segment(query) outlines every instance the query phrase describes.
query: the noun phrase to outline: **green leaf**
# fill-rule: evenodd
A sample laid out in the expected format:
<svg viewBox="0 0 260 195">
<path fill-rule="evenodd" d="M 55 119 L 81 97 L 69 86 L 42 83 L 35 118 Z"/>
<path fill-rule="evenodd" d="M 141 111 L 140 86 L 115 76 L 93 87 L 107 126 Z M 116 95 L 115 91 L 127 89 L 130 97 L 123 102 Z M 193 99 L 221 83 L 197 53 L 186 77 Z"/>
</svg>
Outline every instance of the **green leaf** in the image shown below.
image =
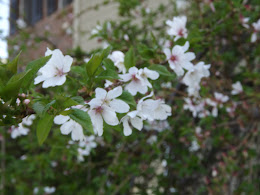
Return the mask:
<svg viewBox="0 0 260 195">
<path fill-rule="evenodd" d="M 156 71 L 161 75 L 164 76 L 168 76 L 170 77 L 175 76 L 170 72 L 169 72 L 165 66 L 156 64 L 154 64 L 150 66 L 149 65 L 148 69 Z"/>
<path fill-rule="evenodd" d="M 138 47 L 137 46 L 138 51 L 142 57 L 144 59 L 148 60 L 154 57 L 155 53 L 156 52 L 152 49 L 143 44 L 139 44 Z"/>
<path fill-rule="evenodd" d="M 67 97 L 63 95 L 56 95 L 54 99 L 56 100 L 55 104 L 51 105 L 56 109 L 57 109 L 58 112 L 60 112 L 67 108 L 71 107 L 72 106 L 79 105 L 79 103 L 71 98 L 69 97 Z"/>
<path fill-rule="evenodd" d="M 36 115 L 42 116 L 45 106 L 45 104 L 41 102 L 35 102 L 32 107 L 33 107 L 33 110 L 38 114 Z"/>
<path fill-rule="evenodd" d="M 125 55 L 124 62 L 125 66 L 127 70 L 132 67 L 135 66 L 135 60 L 133 48 L 131 47 Z"/>
<path fill-rule="evenodd" d="M 120 99 L 124 101 L 128 104 L 133 106 L 136 107 L 136 103 L 134 98 L 129 92 L 125 91 L 123 91 L 122 95 L 117 98 Z"/>
<path fill-rule="evenodd" d="M 55 101 L 57 100 L 53 100 L 45 106 L 43 110 L 43 114 L 45 114 L 45 112 L 47 112 L 50 107 L 57 102 Z"/>
<path fill-rule="evenodd" d="M 70 114 L 69 115 L 71 118 L 72 119 L 79 123 L 83 128 L 89 131 L 93 132 L 93 128 L 92 123 L 90 117 L 87 112 L 85 112 L 79 109 L 71 109 L 73 112 Z"/>
<path fill-rule="evenodd" d="M 53 122 L 54 116 L 48 114 L 48 113 L 44 113 L 46 114 L 39 120 L 36 131 L 39 145 L 42 145 L 44 141 L 45 141 L 48 136 L 48 135 L 53 124 Z"/>
<path fill-rule="evenodd" d="M 101 55 L 102 59 L 106 58 L 109 54 L 111 50 L 111 46 L 110 46 L 106 48 L 102 51 Z"/>
<path fill-rule="evenodd" d="M 36 74 L 40 68 L 46 64 L 51 57 L 52 56 L 46 56 L 31 62 L 26 66 L 26 70 L 31 70 L 30 72 L 25 78 L 23 82 L 23 85 L 22 86 L 27 89 L 30 85 L 34 78 L 35 78 Z"/>
<path fill-rule="evenodd" d="M 90 59 L 86 65 L 86 69 L 88 77 L 91 77 L 89 78 L 93 77 L 95 73 L 100 65 L 102 61 L 102 57 L 101 54 L 100 54 L 96 53 L 98 54 L 94 54 L 92 58 Z"/>
<path fill-rule="evenodd" d="M 70 98 L 79 104 L 84 104 L 85 101 L 84 101 L 83 97 L 79 96 L 75 96 Z"/>
<path fill-rule="evenodd" d="M 16 58 L 7 64 L 7 69 L 13 73 L 14 74 L 15 74 L 17 73 L 17 69 L 19 57 L 21 53 L 21 52 L 15 57 Z"/>
<path fill-rule="evenodd" d="M 117 72 L 113 70 L 109 69 L 106 70 L 101 72 L 96 78 L 97 79 L 103 79 L 101 80 L 110 79 L 120 79 L 120 77 L 119 77 Z"/>
<path fill-rule="evenodd" d="M 107 59 L 104 60 L 103 63 L 106 68 L 107 69 L 116 70 L 115 66 L 112 60 L 107 58 Z"/>
<path fill-rule="evenodd" d="M 0 95 L 6 99 L 9 99 L 16 96 L 18 94 L 25 77 L 29 74 L 31 70 L 26 71 L 28 72 L 24 72 L 13 75 L 7 83 L 5 87 L 1 89 L 0 87 Z"/>
</svg>

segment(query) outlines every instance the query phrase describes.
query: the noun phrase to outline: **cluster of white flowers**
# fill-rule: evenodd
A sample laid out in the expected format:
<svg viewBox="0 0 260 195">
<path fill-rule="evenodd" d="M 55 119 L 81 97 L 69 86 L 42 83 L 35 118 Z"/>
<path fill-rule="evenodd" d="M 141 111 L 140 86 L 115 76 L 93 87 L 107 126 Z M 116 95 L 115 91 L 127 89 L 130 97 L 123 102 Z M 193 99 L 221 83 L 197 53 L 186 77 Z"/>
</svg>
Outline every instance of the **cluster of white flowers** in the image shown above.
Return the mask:
<svg viewBox="0 0 260 195">
<path fill-rule="evenodd" d="M 27 135 L 29 131 L 29 127 L 28 129 L 27 127 L 32 125 L 33 121 L 36 117 L 33 113 L 32 115 L 29 115 L 22 119 L 22 122 L 18 124 L 18 127 L 12 126 L 11 127 L 11 137 L 14 139 L 23 135 Z"/>
<path fill-rule="evenodd" d="M 189 48 L 189 42 L 187 41 L 184 46 L 176 45 L 171 50 L 168 47 L 164 48 L 164 52 L 168 61 L 170 67 L 179 77 L 184 75 L 186 69 L 187 73 L 185 75 L 182 80 L 184 84 L 188 86 L 188 92 L 189 96 L 193 96 L 198 97 L 200 88 L 200 82 L 203 77 L 208 77 L 210 74 L 209 69 L 211 65 L 207 65 L 203 62 L 199 62 L 194 66 L 191 61 L 197 58 L 193 52 L 187 52 Z M 175 36 L 174 42 L 180 38 L 180 37 L 187 38 L 187 32 L 186 25 L 187 19 L 184 15 L 180 17 L 174 17 L 172 21 L 167 20 L 166 22 L 171 28 L 167 31 L 169 35 Z"/>
<path fill-rule="evenodd" d="M 43 188 L 44 193 L 47 194 L 53 194 L 56 190 L 56 188 L 54 186 L 52 187 L 47 186 Z M 39 194 L 40 190 L 39 187 L 35 187 L 33 190 L 33 194 Z"/>
<path fill-rule="evenodd" d="M 85 136 L 85 137 L 84 141 L 80 141 L 79 144 L 79 148 L 77 149 L 78 153 L 78 161 L 80 162 L 84 161 L 84 156 L 88 156 L 90 153 L 92 149 L 97 147 L 97 143 L 95 141 L 95 136 L 93 135 L 89 136 Z"/>
<path fill-rule="evenodd" d="M 210 98 L 195 100 L 197 99 L 185 98 L 185 100 L 184 109 L 187 110 L 191 111 L 193 115 L 193 117 L 197 117 L 202 118 L 212 115 L 210 116 L 217 117 L 218 115 L 218 108 L 222 108 L 223 107 L 223 103 L 226 103 L 229 99 L 229 97 L 220 93 L 216 92 L 214 94 L 214 98 L 210 99 Z"/>
<path fill-rule="evenodd" d="M 131 67 L 128 71 L 128 73 L 119 75 L 121 78 L 123 82 L 128 82 L 125 86 L 125 90 L 130 91 L 128 92 L 135 96 L 137 93 L 138 92 L 142 94 L 144 94 L 148 92 L 148 87 L 151 88 L 152 88 L 152 84 L 150 83 L 148 79 L 155 80 L 159 78 L 159 73 L 155 71 L 149 69 L 145 67 L 144 69 L 138 69 L 135 67 Z"/>
<path fill-rule="evenodd" d="M 132 129 L 129 124 L 129 123 L 135 128 L 139 130 L 143 129 L 143 120 L 147 120 L 151 121 L 158 120 L 166 120 L 170 115 L 171 117 L 171 108 L 169 105 L 165 104 L 163 100 L 159 99 L 157 100 L 149 99 L 145 99 L 153 96 L 153 92 L 147 96 L 143 97 L 138 103 L 137 106 L 137 110 L 132 111 L 122 118 L 121 121 L 123 123 L 124 131 L 124 135 L 127 136 L 132 134 Z"/>
</svg>

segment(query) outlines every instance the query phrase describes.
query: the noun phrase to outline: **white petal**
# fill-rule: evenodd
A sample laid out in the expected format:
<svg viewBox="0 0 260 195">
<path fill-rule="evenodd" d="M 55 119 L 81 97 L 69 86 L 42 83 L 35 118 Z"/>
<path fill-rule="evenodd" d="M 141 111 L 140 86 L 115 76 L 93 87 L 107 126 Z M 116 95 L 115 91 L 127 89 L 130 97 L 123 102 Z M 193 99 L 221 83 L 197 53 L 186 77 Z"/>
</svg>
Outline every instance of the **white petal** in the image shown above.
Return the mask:
<svg viewBox="0 0 260 195">
<path fill-rule="evenodd" d="M 91 110 L 87 113 L 90 115 L 94 130 L 94 132 L 100 136 L 103 134 L 103 120 L 101 115 L 97 113 L 97 115 L 95 111 L 96 110 Z"/>
<path fill-rule="evenodd" d="M 37 76 L 34 80 L 34 83 L 35 85 L 47 79 L 47 77 L 43 75 L 41 75 Z"/>
<path fill-rule="evenodd" d="M 107 95 L 107 91 L 101 88 L 96 88 L 95 92 L 96 94 L 96 98 L 100 99 L 104 99 L 106 96 Z"/>
<path fill-rule="evenodd" d="M 59 86 L 64 84 L 66 80 L 66 76 L 64 75 L 60 77 L 56 76 L 58 77 L 53 77 L 49 78 L 43 82 L 43 83 L 42 87 L 45 88 L 56 86 Z"/>
<path fill-rule="evenodd" d="M 63 124 L 69 120 L 71 118 L 68 116 L 60 115 L 56 115 L 58 116 L 55 116 L 54 121 L 55 124 L 59 125 Z"/>
<path fill-rule="evenodd" d="M 81 125 L 74 121 L 74 130 L 73 128 L 71 136 L 73 141 L 77 141 L 80 140 L 80 141 L 84 140 L 84 138 L 83 129 Z"/>
<path fill-rule="evenodd" d="M 159 75 L 159 73 L 155 71 L 151 70 L 149 70 L 149 69 L 145 67 L 144 70 L 144 71 L 148 78 L 153 79 L 151 80 L 155 80 L 158 79 Z"/>
<path fill-rule="evenodd" d="M 188 41 L 187 40 L 185 44 L 182 48 L 185 53 L 189 48 L 189 46 L 190 46 Z"/>
<path fill-rule="evenodd" d="M 106 123 L 112 126 L 118 125 L 119 123 L 118 119 L 116 115 L 115 111 L 110 108 L 106 106 L 103 106 L 103 110 L 102 115 Z"/>
<path fill-rule="evenodd" d="M 128 104 L 127 103 L 123 101 L 118 99 L 115 99 L 111 101 L 109 105 L 115 112 L 120 113 L 124 113 L 128 112 L 130 108 Z"/>
<path fill-rule="evenodd" d="M 130 119 L 126 116 L 127 117 L 123 119 L 123 131 L 125 136 L 128 136 L 132 134 L 132 130 L 130 126 L 129 125 L 128 119 Z"/>
<path fill-rule="evenodd" d="M 143 120 L 141 118 L 137 117 L 133 118 L 130 118 L 131 123 L 133 127 L 139 130 L 142 130 L 143 126 Z"/>
<path fill-rule="evenodd" d="M 121 86 L 119 86 L 117 87 L 112 90 L 110 90 L 107 94 L 107 98 L 109 99 L 113 99 L 120 96 L 122 94 L 122 90 L 123 91 Z"/>
<path fill-rule="evenodd" d="M 69 121 L 64 123 L 60 128 L 62 134 L 67 135 L 73 130 L 73 123 L 75 123 L 71 120 L 69 120 Z"/>
<path fill-rule="evenodd" d="M 71 56 L 67 55 L 63 58 L 63 72 L 65 73 L 69 72 L 73 61 L 73 58 Z"/>
<path fill-rule="evenodd" d="M 170 59 L 172 54 L 169 48 L 164 48 L 163 51 L 165 54 L 168 61 Z"/>
</svg>

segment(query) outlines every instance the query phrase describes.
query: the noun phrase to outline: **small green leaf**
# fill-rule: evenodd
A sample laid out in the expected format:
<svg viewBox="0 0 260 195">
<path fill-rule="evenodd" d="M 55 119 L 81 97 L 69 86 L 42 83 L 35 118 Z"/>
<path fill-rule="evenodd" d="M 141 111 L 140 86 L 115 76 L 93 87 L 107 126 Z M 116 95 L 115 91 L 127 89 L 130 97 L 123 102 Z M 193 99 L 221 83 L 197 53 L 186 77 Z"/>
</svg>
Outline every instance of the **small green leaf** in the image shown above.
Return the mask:
<svg viewBox="0 0 260 195">
<path fill-rule="evenodd" d="M 93 132 L 93 128 L 92 123 L 90 117 L 87 112 L 85 112 L 79 109 L 71 109 L 73 112 L 70 114 L 69 115 L 71 118 L 72 119 L 79 123 L 83 128 L 89 131 Z"/>
<path fill-rule="evenodd" d="M 133 106 L 136 107 L 136 103 L 134 98 L 129 92 L 125 91 L 123 91 L 122 95 L 117 98 L 120 99 L 124 101 L 128 104 Z"/>
<path fill-rule="evenodd" d="M 98 54 L 94 54 L 92 58 L 90 59 L 86 65 L 86 69 L 88 77 L 91 77 L 89 78 L 93 77 L 95 73 L 100 65 L 102 61 L 102 57 L 101 54 L 100 54 L 96 53 Z"/>
<path fill-rule="evenodd" d="M 96 78 L 97 79 L 103 79 L 101 80 L 110 79 L 120 79 L 120 77 L 119 77 L 117 72 L 113 70 L 109 69 L 106 70 L 101 72 Z"/>
<path fill-rule="evenodd" d="M 33 110 L 38 114 L 36 115 L 42 116 L 45 106 L 45 104 L 41 102 L 37 101 L 39 102 L 35 102 L 32 107 L 33 107 Z"/>
<path fill-rule="evenodd" d="M 140 53 L 141 57 L 144 59 L 148 60 L 154 57 L 155 53 L 156 52 L 152 49 L 143 44 L 139 44 L 137 48 L 139 53 Z"/>
<path fill-rule="evenodd" d="M 166 67 L 162 65 L 155 64 L 150 66 L 149 65 L 148 69 L 156 71 L 161 75 L 164 76 L 168 76 L 170 77 L 175 76 L 170 72 L 168 71 Z"/>
<path fill-rule="evenodd" d="M 20 89 L 25 77 L 29 74 L 31 70 L 28 70 L 28 71 L 20 73 L 13 75 L 7 83 L 5 87 L 1 89 L 0 90 L 0 95 L 6 99 L 9 99 L 16 96 L 18 93 Z"/>
<path fill-rule="evenodd" d="M 104 60 L 103 63 L 106 68 L 107 69 L 116 70 L 115 66 L 112 60 L 107 58 L 107 59 Z"/>
<path fill-rule="evenodd" d="M 103 50 L 101 55 L 102 59 L 106 58 L 109 54 L 111 50 L 111 46 L 108 47 Z"/>
<path fill-rule="evenodd" d="M 19 57 L 21 53 L 21 52 L 15 57 L 16 58 L 7 64 L 7 69 L 13 73 L 14 74 L 15 74 L 17 73 L 17 69 Z"/>
<path fill-rule="evenodd" d="M 125 55 L 124 62 L 125 66 L 127 70 L 132 67 L 135 66 L 135 60 L 133 48 L 131 47 Z"/>
<path fill-rule="evenodd" d="M 48 136 L 48 135 L 53 124 L 53 122 L 54 116 L 48 114 L 48 113 L 44 113 L 46 114 L 39 120 L 36 131 L 39 145 L 42 145 L 44 141 L 45 141 Z"/>
</svg>

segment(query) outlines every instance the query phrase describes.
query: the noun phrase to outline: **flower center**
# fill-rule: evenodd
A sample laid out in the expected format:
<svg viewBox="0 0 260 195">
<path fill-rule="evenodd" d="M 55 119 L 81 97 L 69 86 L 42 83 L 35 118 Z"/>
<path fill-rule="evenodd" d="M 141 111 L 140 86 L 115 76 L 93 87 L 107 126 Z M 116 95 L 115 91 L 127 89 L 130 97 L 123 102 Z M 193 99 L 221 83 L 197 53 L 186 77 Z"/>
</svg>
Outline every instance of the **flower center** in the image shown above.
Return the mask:
<svg viewBox="0 0 260 195">
<path fill-rule="evenodd" d="M 64 75 L 65 73 L 64 74 L 63 69 L 56 69 L 56 76 L 60 76 L 60 77 Z"/>
<path fill-rule="evenodd" d="M 175 61 L 177 61 L 177 56 L 173 55 L 170 57 L 170 60 L 174 62 Z"/>
<path fill-rule="evenodd" d="M 136 82 L 140 80 L 137 78 L 135 74 L 132 75 L 132 80 Z"/>
<path fill-rule="evenodd" d="M 100 106 L 95 109 L 96 114 L 100 114 L 104 111 L 103 110 L 102 106 Z"/>
<path fill-rule="evenodd" d="M 178 33 L 178 35 L 183 37 L 184 36 L 184 32 L 183 31 L 185 30 L 181 29 L 180 29 Z"/>
</svg>

